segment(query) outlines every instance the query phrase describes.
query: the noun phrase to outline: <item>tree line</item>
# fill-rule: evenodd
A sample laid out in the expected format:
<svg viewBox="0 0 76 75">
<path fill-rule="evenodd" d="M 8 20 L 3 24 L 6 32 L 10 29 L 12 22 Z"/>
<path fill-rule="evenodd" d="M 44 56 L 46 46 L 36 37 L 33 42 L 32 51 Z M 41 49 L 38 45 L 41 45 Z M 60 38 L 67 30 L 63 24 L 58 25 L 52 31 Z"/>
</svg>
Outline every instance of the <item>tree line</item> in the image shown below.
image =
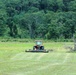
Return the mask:
<svg viewBox="0 0 76 75">
<path fill-rule="evenodd" d="M 59 38 L 69 39 L 73 38 L 73 37 L 76 32 L 76 0 L 0 0 L 0 37 L 5 37 L 22 38 L 37 38 L 54 39 L 61 39 Z"/>
</svg>

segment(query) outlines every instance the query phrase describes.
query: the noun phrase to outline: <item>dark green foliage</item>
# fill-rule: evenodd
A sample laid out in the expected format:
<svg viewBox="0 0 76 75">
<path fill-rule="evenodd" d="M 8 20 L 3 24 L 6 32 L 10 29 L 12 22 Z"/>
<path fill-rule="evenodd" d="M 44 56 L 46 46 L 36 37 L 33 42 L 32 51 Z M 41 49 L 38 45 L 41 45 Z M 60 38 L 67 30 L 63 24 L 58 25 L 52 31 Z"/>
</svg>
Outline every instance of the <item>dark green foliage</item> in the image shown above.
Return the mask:
<svg viewBox="0 0 76 75">
<path fill-rule="evenodd" d="M 76 28 L 76 0 L 0 0 L 0 36 L 6 36 L 16 38 L 38 38 L 55 39 L 69 39 L 73 38 L 74 34 L 75 36 Z"/>
</svg>

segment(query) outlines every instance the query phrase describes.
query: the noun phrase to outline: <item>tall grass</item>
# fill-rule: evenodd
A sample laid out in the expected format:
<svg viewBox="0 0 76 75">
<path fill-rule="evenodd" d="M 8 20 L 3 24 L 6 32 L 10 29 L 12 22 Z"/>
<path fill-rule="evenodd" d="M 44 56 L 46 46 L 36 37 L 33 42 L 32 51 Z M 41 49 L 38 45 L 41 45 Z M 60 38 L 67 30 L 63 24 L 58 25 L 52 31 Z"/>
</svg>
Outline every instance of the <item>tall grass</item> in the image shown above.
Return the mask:
<svg viewBox="0 0 76 75">
<path fill-rule="evenodd" d="M 50 39 L 48 40 L 49 39 L 44 39 L 40 38 L 40 39 L 39 38 L 33 39 L 27 38 L 29 39 L 25 38 L 24 39 L 16 38 L 1 38 L 0 36 L 0 42 L 34 42 L 35 40 L 39 40 L 43 40 L 43 42 L 73 42 L 73 39 Z"/>
</svg>

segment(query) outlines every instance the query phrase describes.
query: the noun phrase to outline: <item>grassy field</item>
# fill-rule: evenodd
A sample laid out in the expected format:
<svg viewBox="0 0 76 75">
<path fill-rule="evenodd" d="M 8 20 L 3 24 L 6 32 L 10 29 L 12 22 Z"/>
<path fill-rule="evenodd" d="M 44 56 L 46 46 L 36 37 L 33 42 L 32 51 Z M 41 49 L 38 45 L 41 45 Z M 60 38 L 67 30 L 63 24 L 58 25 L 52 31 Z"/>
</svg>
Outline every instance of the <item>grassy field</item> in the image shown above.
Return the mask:
<svg viewBox="0 0 76 75">
<path fill-rule="evenodd" d="M 25 50 L 30 49 L 31 49 L 34 44 L 35 43 L 27 43 L 11 42 L 13 43 L 9 42 L 0 42 L 0 75 L 76 75 L 76 53 L 68 53 L 66 49 L 65 50 L 65 46 L 72 46 L 72 43 L 70 42 L 68 43 L 64 42 L 66 43 L 62 42 L 58 42 L 44 43 L 45 48 L 48 49 L 52 49 L 55 51 L 48 53 L 26 53 Z"/>
</svg>

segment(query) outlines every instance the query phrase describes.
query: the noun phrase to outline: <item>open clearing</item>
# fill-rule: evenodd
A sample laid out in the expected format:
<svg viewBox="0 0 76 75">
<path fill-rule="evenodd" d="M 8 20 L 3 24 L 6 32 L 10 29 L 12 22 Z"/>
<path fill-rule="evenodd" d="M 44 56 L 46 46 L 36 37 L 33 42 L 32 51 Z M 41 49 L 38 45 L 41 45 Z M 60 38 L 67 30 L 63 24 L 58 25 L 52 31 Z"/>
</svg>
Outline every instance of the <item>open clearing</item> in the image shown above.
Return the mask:
<svg viewBox="0 0 76 75">
<path fill-rule="evenodd" d="M 44 45 L 46 48 L 47 49 L 54 49 L 54 51 L 49 53 L 27 53 L 26 54 L 25 49 L 29 49 L 29 48 L 31 49 L 34 44 L 35 43 L 17 43 L 19 42 L 13 43 L 15 42 L 11 43 L 10 42 L 4 43 L 4 42 L 2 43 L 1 41 L 0 46 L 0 75 L 76 75 L 76 53 L 67 53 L 64 47 L 64 43 L 63 42 L 59 42 L 55 43 L 56 42 L 50 43 L 44 43 Z M 73 44 L 69 42 L 70 43 L 65 43 L 68 44 Z"/>
</svg>

